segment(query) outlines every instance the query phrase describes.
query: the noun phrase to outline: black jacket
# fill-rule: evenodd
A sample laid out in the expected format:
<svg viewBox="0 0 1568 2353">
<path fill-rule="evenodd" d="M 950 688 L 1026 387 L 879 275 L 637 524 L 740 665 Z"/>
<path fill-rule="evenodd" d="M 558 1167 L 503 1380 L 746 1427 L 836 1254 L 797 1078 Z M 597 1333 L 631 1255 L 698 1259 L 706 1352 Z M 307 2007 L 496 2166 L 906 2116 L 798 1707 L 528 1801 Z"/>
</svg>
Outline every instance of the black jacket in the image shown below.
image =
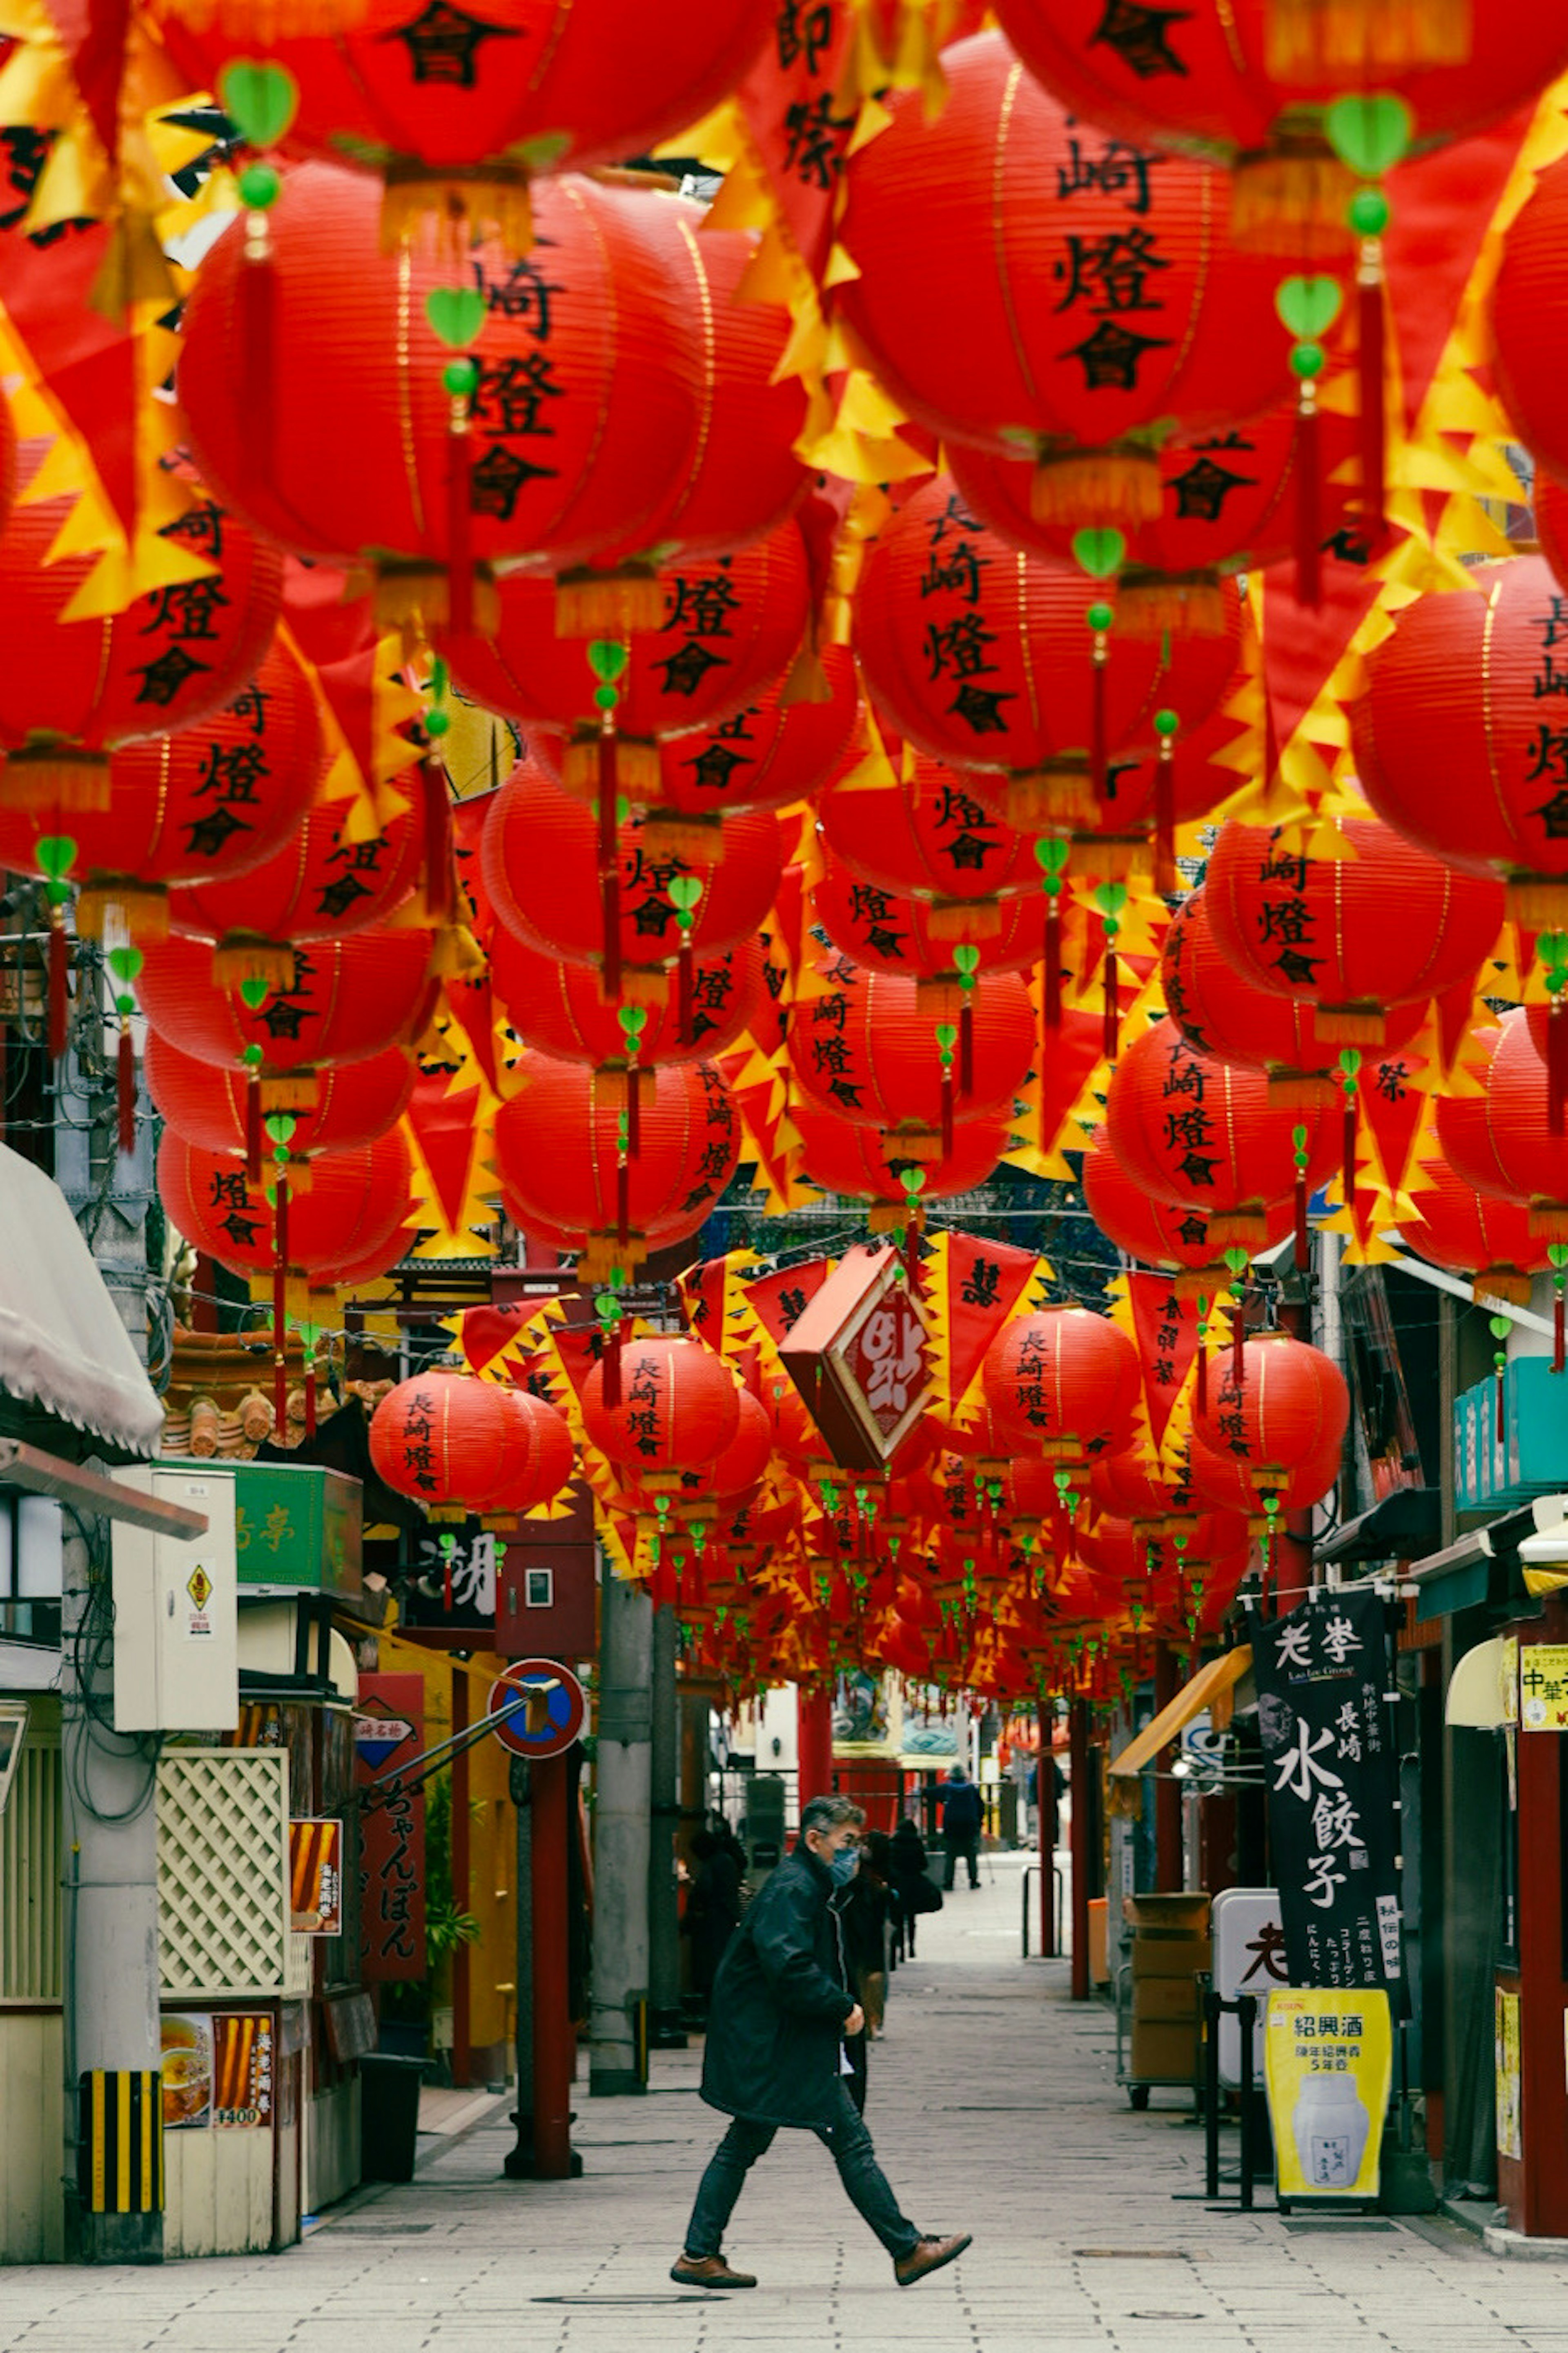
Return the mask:
<svg viewBox="0 0 1568 2353">
<path fill-rule="evenodd" d="M 838 2074 L 843 2024 L 856 2005 L 846 1987 L 847 1975 L 830 1874 L 809 1851 L 799 1845 L 771 1874 L 731 1938 L 715 1980 L 705 2046 L 701 2094 L 709 2104 L 727 2113 L 780 2125 L 812 2126 L 828 2120 Z"/>
</svg>

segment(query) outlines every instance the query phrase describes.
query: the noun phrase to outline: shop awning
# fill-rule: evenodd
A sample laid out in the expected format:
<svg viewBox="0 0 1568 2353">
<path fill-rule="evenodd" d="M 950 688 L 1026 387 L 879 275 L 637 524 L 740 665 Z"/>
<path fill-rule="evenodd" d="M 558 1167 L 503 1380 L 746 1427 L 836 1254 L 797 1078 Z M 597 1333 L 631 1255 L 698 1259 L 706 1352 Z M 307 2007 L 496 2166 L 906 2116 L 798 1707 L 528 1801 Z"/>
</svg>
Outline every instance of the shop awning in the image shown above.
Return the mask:
<svg viewBox="0 0 1568 2353">
<path fill-rule="evenodd" d="M 1502 1676 L 1504 1641 L 1500 1635 L 1480 1642 L 1459 1660 L 1451 1677 L 1445 1701 L 1445 1722 L 1448 1726 L 1496 1730 L 1504 1723 Z"/>
<path fill-rule="evenodd" d="M 1439 1489 L 1404 1487 L 1391 1492 L 1368 1510 L 1349 1520 L 1316 1550 L 1316 1557 L 1322 1562 L 1367 1564 L 1421 1558 L 1436 1550 L 1441 1536 L 1442 1496 Z"/>
<path fill-rule="evenodd" d="M 1209 1661 L 1108 1767 L 1111 1777 L 1131 1777 L 1140 1773 L 1186 1725 L 1209 1706 L 1218 1694 L 1233 1688 L 1250 1669 L 1252 1662 L 1251 1647 L 1243 1644 Z"/>
<path fill-rule="evenodd" d="M 0 1272 L 0 1392 L 91 1434 L 121 1453 L 148 1457 L 157 1451 L 163 1411 L 64 1195 L 49 1177 L 11 1149 L 0 1145 L 0 1229 L 6 1240 Z"/>
<path fill-rule="evenodd" d="M 1433 1620 L 1486 1602 L 1490 1592 L 1494 1561 L 1507 1566 L 1521 1540 L 1537 1525 L 1531 1507 L 1525 1506 L 1465 1534 L 1445 1549 L 1429 1555 L 1409 1570 L 1409 1581 L 1417 1588 L 1416 1619 Z"/>
</svg>

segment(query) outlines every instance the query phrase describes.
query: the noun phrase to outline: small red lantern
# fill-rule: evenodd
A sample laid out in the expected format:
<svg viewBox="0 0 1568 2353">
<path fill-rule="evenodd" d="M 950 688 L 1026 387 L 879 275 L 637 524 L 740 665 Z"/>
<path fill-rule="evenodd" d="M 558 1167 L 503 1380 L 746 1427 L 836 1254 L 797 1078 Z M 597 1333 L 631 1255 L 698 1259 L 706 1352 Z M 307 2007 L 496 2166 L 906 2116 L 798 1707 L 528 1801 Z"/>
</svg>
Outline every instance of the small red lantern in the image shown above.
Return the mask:
<svg viewBox="0 0 1568 2353">
<path fill-rule="evenodd" d="M 692 1337 L 672 1336 L 633 1340 L 620 1351 L 619 1402 L 605 1402 L 604 1366 L 595 1366 L 581 1393 L 583 1416 L 587 1437 L 610 1461 L 651 1487 L 669 1489 L 686 1470 L 716 1462 L 736 1436 L 740 1418 L 739 1388 L 726 1362 Z"/>
<path fill-rule="evenodd" d="M 1532 930 L 1568 924 L 1568 773 L 1559 774 L 1542 710 L 1566 675 L 1561 655 L 1560 586 L 1543 558 L 1527 556 L 1472 568 L 1462 589 L 1424 595 L 1399 614 L 1391 636 L 1366 657 L 1366 688 L 1352 712 L 1353 753 L 1362 785 L 1377 815 L 1409 840 L 1454 867 L 1500 875 L 1507 886 L 1508 913 Z"/>
<path fill-rule="evenodd" d="M 395 1127 L 368 1145 L 321 1155 L 310 1164 L 309 1186 L 296 1191 L 289 1183 L 283 1254 L 287 1277 L 314 1288 L 332 1288 L 348 1261 L 374 1263 L 379 1272 L 397 1261 L 408 1206 L 411 1166 L 407 1145 Z M 160 1142 L 157 1172 L 160 1197 L 174 1226 L 195 1248 L 238 1272 L 275 1274 L 279 1252 L 276 1199 L 281 1188 L 274 1178 L 264 1186 L 249 1177 L 241 1154 L 211 1152 L 189 1142 L 170 1127 Z"/>
<path fill-rule="evenodd" d="M 1548 1241 L 1568 1241 L 1568 1138 L 1560 1121 L 1554 1133 L 1550 1112 L 1547 1063 L 1530 1013 L 1518 1008 L 1503 1016 L 1499 1030 L 1478 1033 L 1491 1048 L 1482 1097 L 1451 1096 L 1437 1100 L 1437 1135 L 1443 1154 L 1457 1174 L 1481 1191 L 1528 1205 L 1530 1234 Z M 1543 1024 L 1551 1017 L 1541 1008 L 1538 1016 Z"/>
<path fill-rule="evenodd" d="M 1502 892 L 1488 880 L 1463 875 L 1373 818 L 1340 816 L 1332 823 L 1345 854 L 1336 858 L 1309 853 L 1301 829 L 1226 824 L 1208 857 L 1204 894 L 1205 915 L 1223 955 L 1253 984 L 1312 1005 L 1317 1037 L 1337 1044 L 1383 1044 L 1388 1008 L 1425 1000 L 1473 976 L 1495 943 L 1503 920 Z"/>
<path fill-rule="evenodd" d="M 1510 418 L 1540 463 L 1568 481 L 1568 439 L 1562 415 L 1562 386 L 1568 362 L 1568 307 L 1563 301 L 1559 264 L 1568 211 L 1568 163 L 1557 160 L 1539 174 L 1530 196 L 1508 227 L 1491 299 L 1492 358 L 1499 387 Z M 1555 16 L 1542 21 L 1541 29 L 1557 30 Z"/>
<path fill-rule="evenodd" d="M 1275 1331 L 1247 1338 L 1240 1351 L 1240 1378 L 1227 1353 L 1218 1379 L 1210 1383 L 1206 1398 L 1194 1406 L 1193 1428 L 1196 1441 L 1243 1464 L 1257 1492 L 1342 1444 L 1349 1425 L 1350 1398 L 1343 1374 L 1328 1355 L 1284 1331 Z"/>
<path fill-rule="evenodd" d="M 1528 1305 L 1531 1295 L 1533 1277 L 1548 1270 L 1551 1244 L 1532 1234 L 1528 1212 L 1523 1204 L 1478 1188 L 1443 1160 L 1426 1165 L 1424 1174 L 1430 1181 L 1412 1195 L 1419 1215 L 1401 1218 L 1400 1233 L 1406 1246 L 1429 1263 L 1473 1277 L 1476 1298 L 1490 1295 Z"/>
<path fill-rule="evenodd" d="M 1085 1208 L 1098 1228 L 1116 1247 L 1144 1264 L 1172 1270 L 1177 1277 L 1177 1291 L 1186 1296 L 1200 1292 L 1213 1300 L 1229 1279 L 1223 1260 L 1223 1249 L 1211 1233 L 1211 1219 L 1205 1212 L 1161 1203 L 1150 1196 L 1123 1167 L 1111 1149 L 1106 1128 L 1097 1129 L 1083 1159 L 1081 1180 Z M 1265 1208 L 1265 1248 L 1282 1240 L 1291 1229 L 1291 1204 L 1286 1199 Z"/>
<path fill-rule="evenodd" d="M 961 979 L 957 951 L 973 948 L 975 976 L 1032 968 L 1045 951 L 1046 909 L 1043 895 L 1016 892 L 993 902 L 952 900 L 943 905 L 862 879 L 828 848 L 823 858 L 823 872 L 811 892 L 812 911 L 836 948 L 868 971 L 905 974 L 954 987 Z M 1063 928 L 1068 940 L 1080 939 L 1085 927 L 1074 905 Z"/>
<path fill-rule="evenodd" d="M 391 1047 L 362 1061 L 331 1066 L 318 1073 L 314 1104 L 295 1111 L 289 1147 L 290 1161 L 368 1145 L 397 1123 L 409 1103 L 417 1073 L 413 1056 L 399 1047 Z M 247 1150 L 247 1080 L 243 1070 L 221 1070 L 185 1052 L 149 1025 L 142 1065 L 149 1096 L 168 1124 L 191 1142 L 216 1154 Z"/>
<path fill-rule="evenodd" d="M 522 1430 L 528 1451 L 523 1471 L 488 1492 L 485 1507 L 491 1512 L 527 1512 L 553 1499 L 574 1475 L 576 1466 L 574 1442 L 565 1417 L 545 1400 L 523 1389 L 501 1388 L 499 1392 L 506 1404 L 513 1422 Z"/>
<path fill-rule="evenodd" d="M 889 95 L 890 125 L 851 154 L 838 240 L 855 269 L 835 291 L 838 312 L 890 393 L 932 432 L 995 452 L 1040 459 L 1034 509 L 1084 523 L 1121 523 L 1159 512 L 1158 447 L 1173 417 L 1192 432 L 1211 430 L 1269 408 L 1289 393 L 1286 343 L 1273 313 L 1274 269 L 1232 245 L 1225 182 L 1208 164 L 1107 143 L 1038 86 L 999 35 L 984 33 L 943 52 L 948 100 L 934 121 L 913 89 Z"/>
<path fill-rule="evenodd" d="M 1098 1453 L 1128 1444 L 1142 1386 L 1135 1345 L 1105 1317 L 1076 1306 L 1054 1306 L 1012 1320 L 988 1348 L 983 1369 L 984 1394 L 999 1432 L 1018 1450 L 1063 1465 L 1086 1463 Z"/>
<path fill-rule="evenodd" d="M 515 1394 L 470 1376 L 432 1369 L 399 1383 L 379 1401 L 370 1421 L 369 1440 L 372 1461 L 379 1476 L 391 1488 L 436 1510 L 474 1511 L 505 1496 L 510 1509 L 511 1491 L 527 1483 L 534 1441 L 532 1418 Z"/>
<path fill-rule="evenodd" d="M 896 892 L 911 894 L 927 904 L 938 930 L 950 912 L 955 928 L 966 927 L 975 909 L 992 908 L 999 899 L 1039 889 L 1040 874 L 1029 839 L 1007 828 L 973 791 L 964 774 L 910 747 L 905 755 L 896 739 L 888 745 L 890 765 L 884 782 L 868 785 L 850 774 L 820 796 L 818 821 L 832 850 L 857 875 Z"/>
<path fill-rule="evenodd" d="M 1259 1532 L 1277 1526 L 1279 1514 L 1307 1509 L 1321 1501 L 1341 1474 L 1342 1440 L 1333 1440 L 1292 1468 L 1275 1468 L 1258 1477 L 1247 1459 L 1229 1451 L 1219 1451 L 1194 1437 L 1188 1451 L 1193 1491 L 1200 1501 L 1228 1512 L 1247 1513 Z"/>
<path fill-rule="evenodd" d="M 931 989 L 912 980 L 834 965 L 827 987 L 795 1008 L 787 1046 L 800 1087 L 816 1103 L 855 1124 L 876 1126 L 897 1148 L 916 1158 L 952 1148 L 957 1104 L 966 1117 L 1006 1111 L 1027 1074 L 1034 1048 L 1034 1019 L 1026 987 L 1016 975 L 995 975 L 975 984 L 960 1003 L 930 1004 Z M 966 1018 L 970 1034 L 966 1055 L 963 1031 Z"/>
<path fill-rule="evenodd" d="M 690 1036 L 683 1035 L 675 997 L 655 1006 L 632 1008 L 630 1022 L 621 1019 L 626 1008 L 605 1002 L 594 970 L 530 944 L 498 924 L 488 944 L 492 987 L 512 1029 L 527 1044 L 558 1059 L 610 1069 L 710 1059 L 734 1044 L 750 1026 L 763 1002 L 763 954 L 754 937 L 694 967 Z"/>
<path fill-rule="evenodd" d="M 1016 550 L 969 511 L 948 475 L 920 485 L 885 526 L 866 556 L 855 600 L 855 643 L 868 690 L 905 737 L 933 758 L 1007 776 L 1003 815 L 1016 827 L 1106 823 L 1110 761 L 1154 754 L 1162 739 L 1155 713 L 1174 712 L 1176 734 L 1194 728 L 1212 712 L 1236 675 L 1240 646 L 1240 603 L 1234 582 L 1219 585 L 1225 627 L 1214 634 L 1151 638 L 1116 628 L 1114 603 L 1082 572 Z"/>
</svg>

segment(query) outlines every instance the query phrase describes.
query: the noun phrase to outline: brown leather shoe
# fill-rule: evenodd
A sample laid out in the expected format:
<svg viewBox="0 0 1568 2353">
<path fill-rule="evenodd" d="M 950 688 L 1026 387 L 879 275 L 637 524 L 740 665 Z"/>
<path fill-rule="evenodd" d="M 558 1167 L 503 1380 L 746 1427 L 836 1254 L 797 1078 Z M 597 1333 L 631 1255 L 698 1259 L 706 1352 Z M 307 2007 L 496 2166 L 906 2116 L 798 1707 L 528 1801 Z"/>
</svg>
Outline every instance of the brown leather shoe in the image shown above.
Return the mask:
<svg viewBox="0 0 1568 2353">
<path fill-rule="evenodd" d="M 693 2257 L 684 2252 L 670 2271 L 669 2277 L 678 2284 L 714 2290 L 736 2290 L 754 2288 L 757 2284 L 756 2277 L 731 2270 L 722 2256 Z"/>
<path fill-rule="evenodd" d="M 964 2233 L 944 2237 L 924 2236 L 910 2253 L 895 2262 L 895 2278 L 900 2286 L 908 2286 L 956 2260 L 972 2243 L 972 2234 Z"/>
</svg>

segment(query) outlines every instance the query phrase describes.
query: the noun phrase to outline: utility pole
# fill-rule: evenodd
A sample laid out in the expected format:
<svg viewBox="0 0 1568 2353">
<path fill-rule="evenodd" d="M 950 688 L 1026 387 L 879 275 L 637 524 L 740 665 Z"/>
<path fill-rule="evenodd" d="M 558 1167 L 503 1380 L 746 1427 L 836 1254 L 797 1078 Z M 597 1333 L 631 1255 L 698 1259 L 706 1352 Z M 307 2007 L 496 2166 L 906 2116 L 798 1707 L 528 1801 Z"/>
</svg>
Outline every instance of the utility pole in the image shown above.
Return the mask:
<svg viewBox="0 0 1568 2353">
<path fill-rule="evenodd" d="M 648 1902 L 654 1612 L 647 1594 L 631 1583 L 606 1574 L 601 1588 L 600 1673 L 596 1752 L 595 1897 L 594 1911 L 590 2090 L 592 2096 L 642 2092 L 647 2086 L 638 2042 L 637 2008 L 647 1997 L 650 1981 Z"/>
<path fill-rule="evenodd" d="M 653 1613 L 651 1672 L 651 1830 L 647 1883 L 647 1912 L 649 1945 L 648 1984 L 650 2043 L 657 2049 L 686 2048 L 680 2007 L 680 1954 L 674 1860 L 675 1837 L 679 1821 L 679 1717 L 676 1670 L 677 1628 L 674 1606 L 663 1603 Z"/>
</svg>

